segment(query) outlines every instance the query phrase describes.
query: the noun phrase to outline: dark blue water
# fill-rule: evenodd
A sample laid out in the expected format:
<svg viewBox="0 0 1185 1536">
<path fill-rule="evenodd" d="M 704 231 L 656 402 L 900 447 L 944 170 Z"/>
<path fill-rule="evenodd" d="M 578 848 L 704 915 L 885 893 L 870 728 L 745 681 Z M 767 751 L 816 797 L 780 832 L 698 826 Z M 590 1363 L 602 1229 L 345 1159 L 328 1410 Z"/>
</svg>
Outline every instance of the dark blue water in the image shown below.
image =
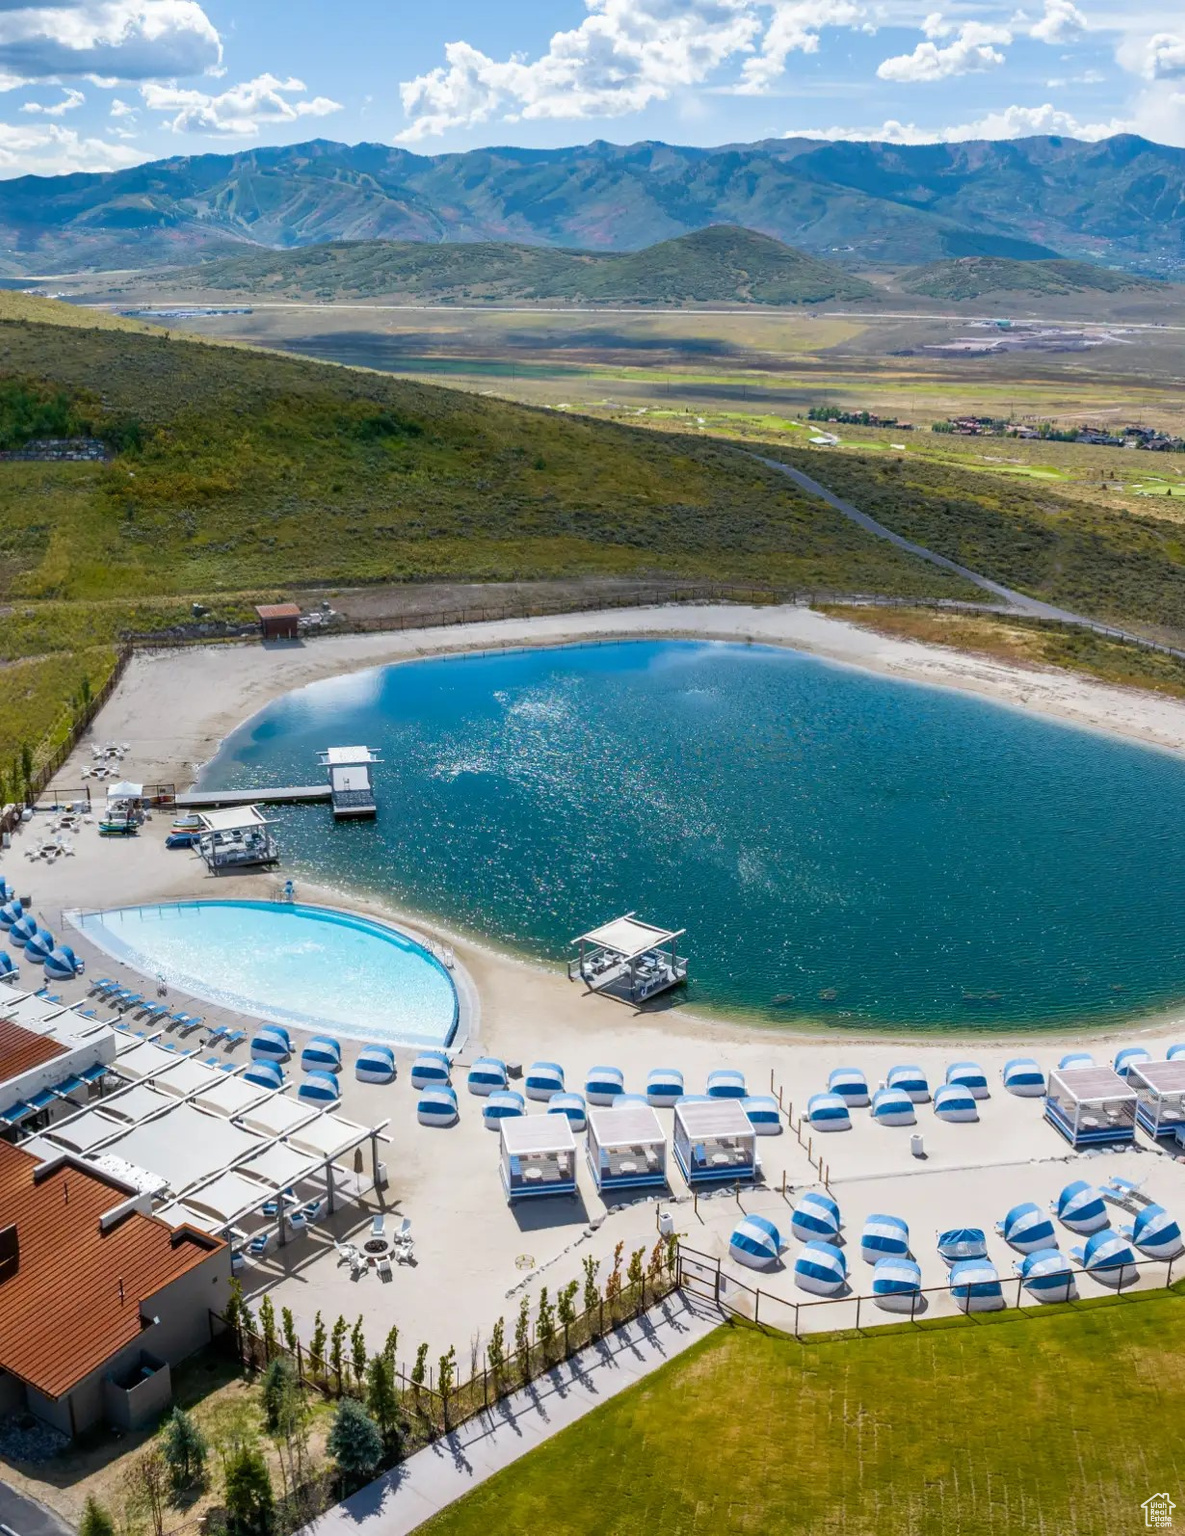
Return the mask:
<svg viewBox="0 0 1185 1536">
<path fill-rule="evenodd" d="M 686 932 L 693 977 L 688 1002 L 783 1022 L 914 1029 L 1104 1024 L 1185 1001 L 1185 765 L 1169 755 L 1047 723 L 962 695 L 844 670 L 783 649 L 677 642 L 623 643 L 416 662 L 316 684 L 281 699 L 232 735 L 202 781 L 221 786 L 314 781 L 319 748 L 357 742 L 381 749 L 378 823 L 335 826 L 324 805 L 279 812 L 286 865 L 324 882 L 367 891 L 534 956 L 561 959 L 571 937 L 624 910 Z"/>
</svg>

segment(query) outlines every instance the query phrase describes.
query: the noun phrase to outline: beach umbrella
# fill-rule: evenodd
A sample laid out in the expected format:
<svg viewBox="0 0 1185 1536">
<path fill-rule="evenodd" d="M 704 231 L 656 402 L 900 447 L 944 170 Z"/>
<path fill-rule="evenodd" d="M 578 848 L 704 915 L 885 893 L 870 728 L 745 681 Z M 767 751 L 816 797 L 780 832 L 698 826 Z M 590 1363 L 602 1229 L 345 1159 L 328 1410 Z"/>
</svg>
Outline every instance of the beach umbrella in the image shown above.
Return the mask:
<svg viewBox="0 0 1185 1536">
<path fill-rule="evenodd" d="M 747 1093 L 744 1075 L 739 1070 L 731 1068 L 720 1068 L 709 1072 L 707 1080 L 707 1096 L 712 1099 L 737 1098 L 744 1098 Z"/>
<path fill-rule="evenodd" d="M 1122 1228 L 1122 1234 L 1130 1239 L 1145 1253 L 1154 1258 L 1172 1258 L 1182 1251 L 1182 1237 L 1178 1222 L 1160 1205 L 1152 1204 L 1140 1209 L 1131 1228 Z"/>
<path fill-rule="evenodd" d="M 979 1118 L 976 1100 L 971 1090 L 961 1084 L 943 1084 L 936 1089 L 933 1098 L 933 1109 L 936 1116 L 945 1121 L 954 1123 L 975 1121 Z"/>
<path fill-rule="evenodd" d="M 865 1220 L 861 1237 L 861 1253 L 866 1262 L 873 1264 L 886 1257 L 900 1258 L 908 1256 L 910 1250 L 908 1225 L 903 1219 L 891 1215 L 873 1214 Z"/>
<path fill-rule="evenodd" d="M 746 1097 L 742 1102 L 742 1106 L 755 1133 L 759 1135 L 779 1135 L 782 1131 L 782 1118 L 777 1099 L 771 1096 L 766 1095 Z"/>
<path fill-rule="evenodd" d="M 870 1099 L 867 1081 L 863 1072 L 854 1068 L 840 1067 L 831 1071 L 828 1080 L 828 1091 L 840 1095 L 850 1107 L 868 1107 Z"/>
<path fill-rule="evenodd" d="M 1011 1059 L 1005 1063 L 1002 1076 L 1005 1088 L 1016 1096 L 1035 1097 L 1044 1095 L 1046 1088 L 1045 1076 L 1037 1062 L 1033 1058 L 1019 1057 Z"/>
<path fill-rule="evenodd" d="M 605 1106 L 611 1105 L 613 1101 L 624 1090 L 624 1076 L 620 1068 L 609 1066 L 594 1066 L 588 1072 L 584 1088 L 585 1096 L 590 1104 Z"/>
<path fill-rule="evenodd" d="M 1092 1055 L 1086 1052 L 1077 1051 L 1068 1053 L 1061 1058 L 1058 1063 L 1058 1071 L 1092 1066 L 1096 1064 Z"/>
<path fill-rule="evenodd" d="M 843 1289 L 846 1283 L 847 1269 L 845 1256 L 839 1248 L 830 1243 L 816 1240 L 808 1242 L 794 1262 L 794 1282 L 801 1290 L 820 1295 L 832 1295 Z"/>
<path fill-rule="evenodd" d="M 69 946 L 57 946 L 43 961 L 45 971 L 48 978 L 58 981 L 70 980 L 82 973 L 83 965 Z"/>
<path fill-rule="evenodd" d="M 339 1081 L 334 1073 L 320 1069 L 307 1069 L 307 1073 L 298 1090 L 298 1097 L 307 1102 L 320 1105 L 336 1104 L 340 1097 Z"/>
<path fill-rule="evenodd" d="M 387 1045 L 372 1043 L 363 1047 L 356 1060 L 355 1071 L 357 1081 L 365 1083 L 384 1084 L 394 1081 L 397 1072 L 393 1049 Z"/>
<path fill-rule="evenodd" d="M 970 1061 L 962 1061 L 949 1064 L 945 1077 L 946 1083 L 950 1085 L 960 1085 L 970 1090 L 976 1099 L 982 1099 L 990 1096 L 986 1075 L 978 1064 Z"/>
<path fill-rule="evenodd" d="M 1072 1250 L 1073 1255 L 1093 1277 L 1104 1283 L 1118 1288 L 1134 1280 L 1138 1274 L 1136 1256 L 1128 1241 L 1112 1229 L 1108 1228 L 1094 1232 L 1088 1237 L 1084 1248 Z"/>
<path fill-rule="evenodd" d="M 508 1081 L 506 1065 L 501 1059 L 483 1056 L 475 1060 L 468 1072 L 467 1085 L 470 1093 L 477 1096 L 488 1096 L 497 1091 L 505 1089 Z"/>
<path fill-rule="evenodd" d="M 455 1124 L 459 1117 L 457 1096 L 454 1089 L 448 1084 L 434 1084 L 424 1088 L 420 1094 L 417 1105 L 417 1119 L 420 1124 L 446 1127 Z"/>
<path fill-rule="evenodd" d="M 319 1070 L 335 1073 L 340 1070 L 341 1060 L 341 1048 L 339 1042 L 332 1037 L 322 1036 L 309 1039 L 301 1054 L 301 1067 L 304 1072 Z"/>
<path fill-rule="evenodd" d="M 1067 1185 L 1061 1192 L 1053 1206 L 1056 1216 L 1066 1226 L 1077 1233 L 1088 1234 L 1109 1226 L 1109 1215 L 1101 1192 L 1082 1179 Z"/>
<path fill-rule="evenodd" d="M 281 1063 L 286 1062 L 291 1054 L 291 1043 L 286 1033 L 273 1026 L 268 1026 L 261 1029 L 250 1041 L 250 1052 L 253 1060 Z"/>
<path fill-rule="evenodd" d="M 847 1102 L 838 1095 L 829 1093 L 816 1093 L 810 1097 L 807 1106 L 807 1117 L 812 1128 L 822 1131 L 845 1131 L 851 1128 L 850 1112 Z"/>
<path fill-rule="evenodd" d="M 915 1065 L 901 1064 L 891 1067 L 886 1078 L 886 1086 L 898 1089 L 906 1093 L 914 1103 L 925 1102 L 930 1096 L 928 1079 L 922 1069 Z"/>
<path fill-rule="evenodd" d="M 1117 1052 L 1113 1064 L 1115 1072 L 1126 1080 L 1131 1067 L 1151 1061 L 1151 1053 L 1145 1049 L 1140 1047 L 1127 1047 Z"/>
<path fill-rule="evenodd" d="M 681 1071 L 671 1068 L 655 1068 L 648 1073 L 646 1088 L 647 1101 L 654 1107 L 671 1107 L 684 1096 L 684 1078 Z"/>
<path fill-rule="evenodd" d="M 875 1263 L 872 1280 L 872 1293 L 877 1304 L 886 1310 L 914 1312 L 918 1305 L 918 1299 L 921 1288 L 921 1272 L 919 1264 L 910 1258 L 898 1257 L 885 1257 Z"/>
<path fill-rule="evenodd" d="M 1068 1258 L 1055 1247 L 1045 1247 L 1029 1253 L 1014 1265 L 1025 1289 L 1042 1302 L 1074 1300 L 1076 1289 L 1072 1267 Z"/>
<path fill-rule="evenodd" d="M 5 977 L 16 976 L 18 973 L 18 969 L 15 963 L 9 954 L 5 951 L 0 950 L 0 977 Z"/>
<path fill-rule="evenodd" d="M 420 1053 L 414 1060 L 410 1074 L 411 1087 L 418 1091 L 430 1086 L 450 1084 L 450 1075 L 451 1065 L 448 1055 L 442 1051 L 431 1050 Z"/>
<path fill-rule="evenodd" d="M 26 958 L 30 961 L 37 964 L 44 964 L 45 960 L 51 955 L 55 947 L 56 941 L 52 933 L 44 929 L 38 929 L 28 940 L 25 948 Z"/>
<path fill-rule="evenodd" d="M 1023 1202 L 1010 1209 L 1002 1222 L 997 1224 L 997 1230 L 1012 1247 L 1024 1254 L 1057 1247 L 1056 1236 L 1051 1218 L 1033 1202 Z"/>
<path fill-rule="evenodd" d="M 27 914 L 20 917 L 10 925 L 9 937 L 12 943 L 23 950 L 36 935 L 38 931 L 38 926 L 34 918 Z"/>
<path fill-rule="evenodd" d="M 963 1260 L 954 1264 L 950 1273 L 950 1293 L 963 1311 L 995 1310 L 1004 1306 L 1002 1289 L 998 1273 L 994 1265 L 985 1258 Z"/>
<path fill-rule="evenodd" d="M 23 907 L 19 900 L 11 897 L 0 909 L 0 929 L 9 930 L 23 917 Z"/>
<path fill-rule="evenodd" d="M 284 1085 L 284 1073 L 282 1068 L 275 1060 L 255 1059 L 243 1074 L 243 1080 L 267 1089 L 278 1090 Z"/>
<path fill-rule="evenodd" d="M 877 1090 L 872 1099 L 871 1113 L 874 1120 L 879 1123 L 890 1126 L 903 1126 L 916 1124 L 916 1117 L 913 1100 L 901 1089 L 885 1087 Z"/>
<path fill-rule="evenodd" d="M 769 1219 L 758 1215 L 746 1215 L 734 1228 L 729 1241 L 729 1255 L 737 1262 L 753 1269 L 770 1269 L 778 1263 L 782 1244 L 778 1229 Z"/>
<path fill-rule="evenodd" d="M 535 1063 L 528 1069 L 525 1079 L 526 1098 L 545 1102 L 564 1090 L 564 1072 L 562 1066 L 553 1061 L 540 1061 Z"/>
<path fill-rule="evenodd" d="M 566 1092 L 555 1095 L 549 1100 L 547 1113 L 552 1114 L 560 1114 L 566 1117 L 574 1134 L 580 1133 L 586 1130 L 587 1120 L 585 1100 L 579 1093 Z"/>
<path fill-rule="evenodd" d="M 487 1128 L 497 1130 L 503 1119 L 519 1117 L 525 1114 L 525 1102 L 522 1095 L 512 1090 L 496 1091 L 489 1095 L 483 1108 L 483 1122 Z"/>
<path fill-rule="evenodd" d="M 802 1196 L 792 1214 L 791 1227 L 793 1234 L 803 1242 L 818 1238 L 831 1238 L 839 1234 L 841 1224 L 840 1211 L 836 1202 L 830 1195 L 817 1191 L 807 1191 Z"/>
<path fill-rule="evenodd" d="M 949 1264 L 985 1258 L 987 1253 L 986 1238 L 982 1229 L 974 1228 L 958 1228 L 943 1231 L 937 1234 L 937 1246 L 939 1255 Z"/>
</svg>

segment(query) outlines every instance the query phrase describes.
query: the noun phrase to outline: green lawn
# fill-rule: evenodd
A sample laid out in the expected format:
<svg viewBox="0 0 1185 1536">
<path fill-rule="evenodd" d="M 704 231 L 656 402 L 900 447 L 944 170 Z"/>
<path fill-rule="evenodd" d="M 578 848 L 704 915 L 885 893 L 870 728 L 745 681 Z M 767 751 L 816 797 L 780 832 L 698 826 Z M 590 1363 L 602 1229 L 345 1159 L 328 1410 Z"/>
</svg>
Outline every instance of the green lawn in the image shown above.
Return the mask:
<svg viewBox="0 0 1185 1536">
<path fill-rule="evenodd" d="M 989 1322 L 960 1322 L 808 1344 L 744 1327 L 725 1327 L 502 1473 L 424 1527 L 425 1536 L 486 1536 L 487 1531 L 546 1531 L 555 1536 L 727 1536 L 809 1533 L 813 1536 L 984 1536 L 988 1533 L 1094 1536 L 1143 1529 L 1141 1501 L 1164 1490 L 1180 1504 L 1185 1455 L 1179 1428 L 1185 1403 L 1185 1297 L 1161 1292 L 1031 1316 L 1009 1313 Z"/>
</svg>

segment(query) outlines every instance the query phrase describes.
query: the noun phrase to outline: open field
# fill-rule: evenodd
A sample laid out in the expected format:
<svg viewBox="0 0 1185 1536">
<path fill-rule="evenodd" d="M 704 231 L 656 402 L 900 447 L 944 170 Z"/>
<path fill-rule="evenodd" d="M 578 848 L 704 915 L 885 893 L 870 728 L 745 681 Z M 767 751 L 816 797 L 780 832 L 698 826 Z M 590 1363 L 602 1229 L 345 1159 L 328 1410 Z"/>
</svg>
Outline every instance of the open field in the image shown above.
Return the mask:
<svg viewBox="0 0 1185 1536">
<path fill-rule="evenodd" d="M 545 1528 L 559 1536 L 625 1536 L 656 1529 L 678 1536 L 718 1531 L 923 1536 L 1143 1529 L 1141 1502 L 1163 1489 L 1175 1496 L 1184 1470 L 1176 1424 L 1185 1402 L 1185 1299 L 1172 1292 L 1025 1317 L 1002 1315 L 805 1344 L 745 1327 L 725 1327 L 494 1478 L 424 1527 L 425 1536 L 466 1536 L 491 1530 Z"/>
</svg>

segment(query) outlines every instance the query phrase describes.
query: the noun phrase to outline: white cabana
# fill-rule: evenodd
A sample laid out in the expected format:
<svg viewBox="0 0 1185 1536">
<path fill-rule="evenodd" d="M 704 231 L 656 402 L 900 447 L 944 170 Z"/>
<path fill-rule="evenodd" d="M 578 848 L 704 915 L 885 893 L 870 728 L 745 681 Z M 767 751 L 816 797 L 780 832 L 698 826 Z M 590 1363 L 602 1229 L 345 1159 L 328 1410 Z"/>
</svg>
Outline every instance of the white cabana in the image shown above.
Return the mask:
<svg viewBox="0 0 1185 1536">
<path fill-rule="evenodd" d="M 834 1238 L 840 1232 L 841 1222 L 840 1212 L 837 1202 L 829 1195 L 821 1191 L 808 1190 L 800 1197 L 792 1215 L 791 1228 L 794 1236 L 803 1241 Z"/>
<path fill-rule="evenodd" d="M 1127 1078 L 1129 1073 L 1134 1066 L 1151 1061 L 1151 1053 L 1143 1047 L 1126 1047 L 1117 1052 L 1113 1063 L 1115 1071 L 1120 1077 Z"/>
<path fill-rule="evenodd" d="M 1182 1234 L 1178 1222 L 1160 1204 L 1149 1204 L 1139 1210 L 1132 1225 L 1121 1228 L 1121 1235 L 1132 1241 L 1144 1253 L 1152 1258 L 1173 1259 L 1182 1252 Z"/>
<path fill-rule="evenodd" d="M 744 1075 L 737 1069 L 725 1067 L 710 1071 L 707 1078 L 706 1093 L 710 1099 L 742 1099 L 748 1095 Z"/>
<path fill-rule="evenodd" d="M 590 1105 L 609 1106 L 624 1090 L 624 1074 L 618 1067 L 601 1065 L 592 1067 L 587 1074 L 584 1089 L 585 1097 Z"/>
<path fill-rule="evenodd" d="M 979 1120 L 977 1102 L 972 1091 L 961 1084 L 945 1084 L 936 1088 L 933 1097 L 933 1111 L 938 1118 L 951 1123 L 970 1122 Z"/>
<path fill-rule="evenodd" d="M 837 1094 L 829 1093 L 816 1093 L 809 1098 L 807 1106 L 807 1118 L 813 1129 L 827 1132 L 836 1131 L 846 1131 L 851 1129 L 850 1111 L 847 1102 Z"/>
<path fill-rule="evenodd" d="M 287 1061 L 292 1053 L 292 1042 L 287 1030 L 280 1026 L 269 1025 L 262 1028 L 250 1041 L 250 1054 L 254 1060 L 264 1060 L 281 1064 Z"/>
<path fill-rule="evenodd" d="M 1040 1097 L 1046 1092 L 1046 1082 L 1045 1075 L 1035 1059 L 1027 1057 L 1018 1057 L 1007 1060 L 1002 1071 L 1003 1086 L 1011 1093 L 1021 1097 Z"/>
<path fill-rule="evenodd" d="M 646 1091 L 647 1100 L 653 1107 L 671 1107 L 679 1099 L 684 1096 L 684 1078 L 682 1072 L 673 1068 L 655 1068 L 650 1071 L 647 1078 Z"/>
<path fill-rule="evenodd" d="M 1130 1142 L 1134 1140 L 1137 1098 L 1134 1088 L 1111 1068 L 1102 1066 L 1060 1068 L 1051 1073 L 1045 1103 L 1045 1116 L 1072 1146 Z"/>
<path fill-rule="evenodd" d="M 1095 1232 L 1088 1237 L 1084 1247 L 1071 1249 L 1071 1254 L 1095 1280 L 1102 1284 L 1117 1289 L 1134 1282 L 1138 1275 L 1137 1258 L 1129 1242 L 1109 1227 Z"/>
<path fill-rule="evenodd" d="M 526 1072 L 524 1083 L 526 1098 L 539 1102 L 547 1102 L 555 1095 L 563 1092 L 565 1085 L 563 1068 L 559 1063 L 552 1061 L 536 1061 Z"/>
<path fill-rule="evenodd" d="M 830 1243 L 818 1239 L 808 1242 L 796 1259 L 794 1265 L 794 1284 L 808 1293 L 827 1296 L 834 1295 L 845 1288 L 847 1277 L 846 1259 L 841 1249 Z"/>
<path fill-rule="evenodd" d="M 565 1116 L 545 1113 L 502 1120 L 500 1125 L 502 1181 L 509 1201 L 540 1196 L 576 1193 L 576 1145 L 571 1126 Z"/>
<path fill-rule="evenodd" d="M 552 1096 L 548 1103 L 548 1113 L 562 1115 L 567 1119 L 574 1134 L 584 1133 L 587 1125 L 587 1112 L 584 1097 L 577 1093 L 565 1092 Z"/>
<path fill-rule="evenodd" d="M 332 1072 L 320 1070 L 310 1070 L 305 1076 L 298 1089 L 298 1095 L 301 1099 L 313 1104 L 330 1105 L 335 1104 L 340 1098 L 340 1086 L 338 1076 Z"/>
<path fill-rule="evenodd" d="M 917 1122 L 913 1099 L 901 1089 L 885 1087 L 877 1090 L 872 1099 L 871 1112 L 872 1117 L 877 1123 L 892 1127 L 913 1125 Z"/>
<path fill-rule="evenodd" d="M 750 1268 L 768 1270 L 776 1266 L 779 1260 L 782 1244 L 778 1228 L 768 1219 L 759 1215 L 746 1215 L 734 1228 L 729 1241 L 729 1254 L 734 1261 Z"/>
<path fill-rule="evenodd" d="M 780 1135 L 783 1129 L 782 1114 L 778 1101 L 771 1095 L 749 1096 L 741 1101 L 743 1109 L 757 1135 L 767 1136 Z"/>
<path fill-rule="evenodd" d="M 1055 1247 L 1046 1247 L 1029 1253 L 1013 1265 L 1025 1290 L 1042 1302 L 1069 1301 L 1075 1299 L 1077 1293 L 1072 1266 L 1068 1258 Z"/>
<path fill-rule="evenodd" d="M 278 1090 L 284 1085 L 284 1071 L 276 1062 L 264 1059 L 256 1059 L 248 1066 L 243 1075 L 245 1081 L 273 1090 Z"/>
<path fill-rule="evenodd" d="M 1032 1202 L 1023 1202 L 1010 1209 L 1002 1222 L 998 1223 L 996 1230 L 1008 1244 L 1023 1254 L 1055 1247 L 1057 1242 L 1053 1225 L 1049 1215 Z"/>
<path fill-rule="evenodd" d="M 989 1259 L 984 1258 L 959 1261 L 954 1264 L 950 1273 L 950 1292 L 960 1309 L 966 1312 L 1001 1310 L 1005 1305 L 998 1271 Z"/>
<path fill-rule="evenodd" d="M 525 1116 L 525 1099 L 517 1091 L 506 1089 L 496 1091 L 488 1095 L 482 1111 L 483 1123 L 487 1129 L 499 1130 L 503 1120 Z"/>
<path fill-rule="evenodd" d="M 867 1107 L 871 1101 L 865 1074 L 857 1068 L 839 1067 L 830 1072 L 828 1080 L 828 1091 L 839 1095 L 851 1107 Z"/>
<path fill-rule="evenodd" d="M 929 1084 L 925 1073 L 919 1066 L 908 1064 L 899 1064 L 890 1068 L 886 1078 L 886 1087 L 896 1088 L 906 1093 L 914 1103 L 925 1102 L 930 1096 Z"/>
<path fill-rule="evenodd" d="M 451 1062 L 445 1051 L 429 1050 L 418 1054 L 413 1063 L 410 1074 L 410 1078 L 412 1089 L 418 1091 L 431 1086 L 450 1084 Z"/>
<path fill-rule="evenodd" d="M 861 1236 L 861 1254 L 867 1263 L 876 1264 L 883 1258 L 906 1258 L 910 1254 L 909 1225 L 902 1219 L 893 1215 L 873 1214 L 866 1219 Z"/>
<path fill-rule="evenodd" d="M 756 1134 L 741 1101 L 729 1098 L 702 1103 L 679 1102 L 674 1109 L 674 1151 L 682 1173 L 690 1185 L 722 1180 L 749 1180 L 755 1178 L 757 1169 Z"/>
<path fill-rule="evenodd" d="M 876 1261 L 872 1279 L 872 1292 L 875 1303 L 886 1311 L 907 1313 L 912 1316 L 921 1307 L 921 1269 L 917 1262 L 907 1257 L 886 1257 Z"/>
<path fill-rule="evenodd" d="M 450 1126 L 456 1123 L 459 1117 L 457 1096 L 451 1085 L 437 1084 L 422 1089 L 417 1104 L 417 1117 L 420 1124 L 435 1126 Z"/>
<path fill-rule="evenodd" d="M 471 1095 L 486 1097 L 498 1091 L 507 1089 L 508 1076 L 505 1062 L 497 1058 L 483 1056 L 474 1061 L 467 1075 L 467 1088 Z"/>
<path fill-rule="evenodd" d="M 1051 1207 L 1061 1222 L 1071 1230 L 1081 1234 L 1090 1234 L 1109 1226 L 1109 1214 L 1101 1191 L 1083 1180 L 1076 1180 L 1065 1186 Z"/>
<path fill-rule="evenodd" d="M 1089 1052 L 1075 1051 L 1064 1055 L 1059 1059 L 1058 1066 L 1059 1071 L 1069 1068 L 1096 1066 L 1094 1058 Z"/>
<path fill-rule="evenodd" d="M 318 1070 L 334 1073 L 340 1071 L 342 1055 L 340 1042 L 336 1038 L 329 1036 L 315 1036 L 307 1042 L 301 1052 L 301 1069 L 306 1072 Z"/>
<path fill-rule="evenodd" d="M 589 1166 L 598 1190 L 605 1194 L 612 1190 L 667 1183 L 666 1165 L 667 1141 L 654 1109 L 644 1105 L 630 1105 L 619 1108 L 596 1108 L 589 1111 L 587 1149 Z"/>
<path fill-rule="evenodd" d="M 396 1079 L 396 1066 L 394 1053 L 391 1047 L 383 1044 L 367 1044 L 360 1052 L 355 1063 L 355 1074 L 357 1081 L 372 1084 L 388 1084 Z"/>
<path fill-rule="evenodd" d="M 1137 1095 L 1136 1116 L 1138 1125 L 1154 1140 L 1164 1136 L 1173 1136 L 1185 1126 L 1185 1057 L 1163 1061 L 1147 1061 L 1133 1064 L 1127 1075 L 1127 1084 Z"/>
<path fill-rule="evenodd" d="M 978 1100 L 989 1097 L 990 1093 L 985 1072 L 977 1063 L 970 1061 L 959 1061 L 949 1065 L 944 1079 L 948 1085 L 956 1085 L 966 1087 Z"/>
</svg>

